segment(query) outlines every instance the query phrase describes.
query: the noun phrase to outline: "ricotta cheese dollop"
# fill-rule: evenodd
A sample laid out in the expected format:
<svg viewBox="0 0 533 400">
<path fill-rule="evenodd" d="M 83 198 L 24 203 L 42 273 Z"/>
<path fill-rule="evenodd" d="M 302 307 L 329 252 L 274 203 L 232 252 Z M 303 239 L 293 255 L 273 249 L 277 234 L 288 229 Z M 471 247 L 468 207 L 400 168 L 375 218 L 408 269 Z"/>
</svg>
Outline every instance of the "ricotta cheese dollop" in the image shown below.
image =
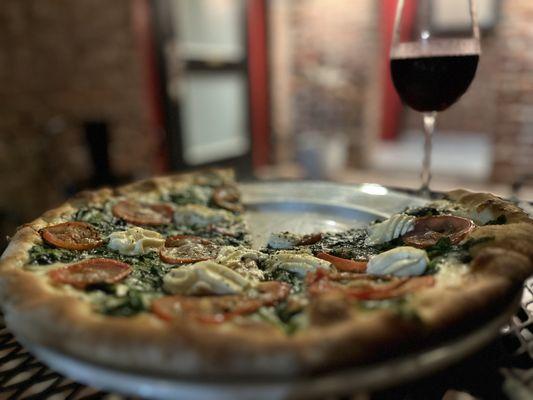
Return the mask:
<svg viewBox="0 0 533 400">
<path fill-rule="evenodd" d="M 210 260 L 179 267 L 172 270 L 163 277 L 163 286 L 164 290 L 172 294 L 191 295 L 227 295 L 240 293 L 251 285 L 246 279 L 236 272 L 229 268 Z"/>
<path fill-rule="evenodd" d="M 408 276 L 416 276 L 421 275 L 424 273 L 429 262 L 429 259 L 425 251 L 414 247 L 402 246 L 379 254 L 370 258 L 367 267 L 367 273 L 373 275 L 391 275 L 403 277 Z"/>
<path fill-rule="evenodd" d="M 367 228 L 368 237 L 365 242 L 368 245 L 375 245 L 385 243 L 397 238 L 412 230 L 414 227 L 414 221 L 415 217 L 404 214 L 396 214 L 384 221 L 372 225 Z"/>
<path fill-rule="evenodd" d="M 159 249 L 166 242 L 162 235 L 157 232 L 138 227 L 134 227 L 123 231 L 114 232 L 109 235 L 109 240 L 108 247 L 113 250 L 125 255 L 139 255 Z"/>
<path fill-rule="evenodd" d="M 313 272 L 320 268 L 327 270 L 331 270 L 332 268 L 330 263 L 324 260 L 315 257 L 310 254 L 300 253 L 296 253 L 288 251 L 280 251 L 270 257 L 267 263 L 271 269 L 275 269 L 280 268 L 296 274 L 301 277 L 305 277 L 309 272 Z"/>
</svg>

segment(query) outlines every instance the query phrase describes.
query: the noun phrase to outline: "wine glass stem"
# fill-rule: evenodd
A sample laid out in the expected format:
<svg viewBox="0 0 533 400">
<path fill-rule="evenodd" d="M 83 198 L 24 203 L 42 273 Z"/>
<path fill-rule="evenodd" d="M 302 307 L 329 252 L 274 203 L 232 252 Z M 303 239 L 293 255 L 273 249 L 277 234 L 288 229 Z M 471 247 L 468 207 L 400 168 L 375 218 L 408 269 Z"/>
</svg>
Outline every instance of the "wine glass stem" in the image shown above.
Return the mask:
<svg viewBox="0 0 533 400">
<path fill-rule="evenodd" d="M 422 169 L 421 175 L 422 185 L 420 189 L 420 194 L 425 197 L 429 197 L 430 193 L 429 187 L 431 178 L 431 162 L 432 142 L 432 138 L 434 130 L 436 120 L 437 112 L 427 112 L 423 114 L 423 121 L 425 141 L 424 144 L 424 153 Z"/>
</svg>

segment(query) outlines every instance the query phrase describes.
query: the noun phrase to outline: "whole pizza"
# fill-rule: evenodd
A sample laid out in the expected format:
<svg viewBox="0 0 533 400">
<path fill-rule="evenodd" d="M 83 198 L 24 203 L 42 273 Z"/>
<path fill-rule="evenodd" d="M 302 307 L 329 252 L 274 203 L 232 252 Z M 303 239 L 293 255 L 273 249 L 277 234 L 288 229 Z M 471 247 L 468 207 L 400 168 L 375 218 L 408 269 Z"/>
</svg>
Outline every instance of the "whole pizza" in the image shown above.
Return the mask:
<svg viewBox="0 0 533 400">
<path fill-rule="evenodd" d="M 307 235 L 275 231 L 261 248 L 253 248 L 238 185 L 230 170 L 211 170 L 147 180 L 118 188 L 86 192 L 18 229 L 0 260 L 0 285 L 1 305 L 8 325 L 24 342 L 36 344 L 84 360 L 116 368 L 170 376 L 293 376 L 366 363 L 420 347 L 497 312 L 516 298 L 525 279 L 533 272 L 533 221 L 518 207 L 493 195 L 456 190 L 422 207 L 408 208 L 388 218 L 342 232 L 316 232 Z"/>
</svg>

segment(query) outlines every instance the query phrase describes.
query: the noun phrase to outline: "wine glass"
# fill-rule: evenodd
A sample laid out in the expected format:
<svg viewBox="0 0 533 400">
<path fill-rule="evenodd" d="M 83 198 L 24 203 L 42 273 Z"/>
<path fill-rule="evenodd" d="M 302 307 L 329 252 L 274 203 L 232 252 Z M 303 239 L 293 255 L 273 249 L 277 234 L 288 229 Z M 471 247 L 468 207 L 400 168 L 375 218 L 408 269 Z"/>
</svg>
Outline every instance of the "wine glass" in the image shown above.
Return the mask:
<svg viewBox="0 0 533 400">
<path fill-rule="evenodd" d="M 454 0 L 453 10 L 445 9 L 446 13 L 436 14 L 439 10 L 435 9 L 438 2 L 433 0 L 416 0 L 416 10 L 411 2 L 406 8 L 406 0 L 398 0 L 390 56 L 390 66 L 393 83 L 402 101 L 415 110 L 423 113 L 423 123 L 425 138 L 424 155 L 421 175 L 422 185 L 419 193 L 424 196 L 429 196 L 429 185 L 431 177 L 431 155 L 432 139 L 437 113 L 446 109 L 458 100 L 467 90 L 475 75 L 480 54 L 479 31 L 476 15 L 475 0 Z M 461 25 L 442 26 L 438 16 L 448 18 L 452 17 L 452 21 L 462 21 Z"/>
</svg>

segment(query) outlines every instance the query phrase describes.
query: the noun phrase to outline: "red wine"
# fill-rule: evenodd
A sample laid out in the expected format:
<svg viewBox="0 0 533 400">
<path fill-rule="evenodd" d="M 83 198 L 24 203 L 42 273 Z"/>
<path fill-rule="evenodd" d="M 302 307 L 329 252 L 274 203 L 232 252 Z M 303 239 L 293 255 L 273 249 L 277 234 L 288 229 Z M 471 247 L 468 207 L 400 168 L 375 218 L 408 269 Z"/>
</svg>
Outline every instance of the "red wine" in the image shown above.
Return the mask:
<svg viewBox="0 0 533 400">
<path fill-rule="evenodd" d="M 463 40 L 443 40 L 439 41 L 402 43 L 395 47 L 391 54 L 391 72 L 394 85 L 403 102 L 418 111 L 424 112 L 433 111 L 441 111 L 447 108 L 455 102 L 465 93 L 473 79 L 477 68 L 479 57 L 479 47 L 476 41 L 469 39 Z"/>
</svg>

